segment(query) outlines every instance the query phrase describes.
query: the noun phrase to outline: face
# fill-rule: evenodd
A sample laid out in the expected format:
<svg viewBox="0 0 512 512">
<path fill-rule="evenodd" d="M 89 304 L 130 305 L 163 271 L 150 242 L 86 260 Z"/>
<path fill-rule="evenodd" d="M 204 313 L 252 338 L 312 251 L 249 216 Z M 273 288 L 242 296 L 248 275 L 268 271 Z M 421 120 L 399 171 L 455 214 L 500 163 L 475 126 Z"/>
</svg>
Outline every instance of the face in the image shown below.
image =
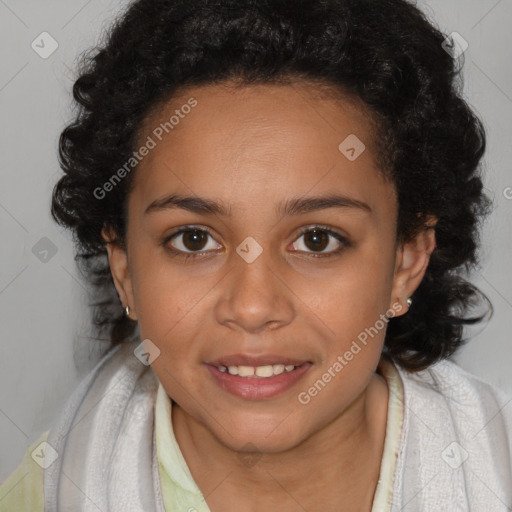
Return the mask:
<svg viewBox="0 0 512 512">
<path fill-rule="evenodd" d="M 129 304 L 143 339 L 149 339 L 161 352 L 151 365 L 161 383 L 189 421 L 201 427 L 226 446 L 236 450 L 250 442 L 264 453 L 291 449 L 340 416 L 366 390 L 381 356 L 387 316 L 406 314 L 405 301 L 420 283 L 433 247 L 432 237 L 424 233 L 403 246 L 396 243 L 397 200 L 394 187 L 377 166 L 370 121 L 358 101 L 319 95 L 313 84 L 255 85 L 236 89 L 223 85 L 195 87 L 176 95 L 146 121 L 139 140 L 151 147 L 138 166 L 128 200 L 127 252 L 111 243 L 108 247 L 111 269 L 123 305 Z M 163 125 L 174 115 L 172 125 Z"/>
</svg>

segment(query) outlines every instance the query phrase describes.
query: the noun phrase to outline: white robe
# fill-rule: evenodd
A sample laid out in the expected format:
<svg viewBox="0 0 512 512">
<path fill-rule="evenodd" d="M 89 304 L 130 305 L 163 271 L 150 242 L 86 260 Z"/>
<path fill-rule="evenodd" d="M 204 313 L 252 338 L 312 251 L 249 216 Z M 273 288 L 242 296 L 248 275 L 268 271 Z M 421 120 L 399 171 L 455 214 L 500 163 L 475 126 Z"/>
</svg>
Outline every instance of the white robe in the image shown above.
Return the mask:
<svg viewBox="0 0 512 512">
<path fill-rule="evenodd" d="M 481 379 L 467 372 L 451 361 L 444 360 L 421 372 L 409 374 L 398 368 L 404 385 L 404 418 L 401 443 L 394 480 L 392 512 L 448 511 L 453 512 L 509 512 L 512 508 L 512 398 Z"/>
<path fill-rule="evenodd" d="M 396 463 L 389 482 L 381 482 L 379 486 L 389 489 L 391 512 L 509 512 L 512 508 L 512 398 L 446 359 L 421 372 L 411 374 L 397 367 L 403 387 L 403 422 L 398 434 Z M 165 512 L 161 492 L 155 441 L 154 414 L 158 383 L 151 369 L 143 365 L 133 354 L 136 343 L 126 343 L 111 351 L 97 366 L 75 391 L 48 438 L 48 443 L 58 451 L 60 457 L 45 470 L 45 512 L 65 511 Z"/>
</svg>

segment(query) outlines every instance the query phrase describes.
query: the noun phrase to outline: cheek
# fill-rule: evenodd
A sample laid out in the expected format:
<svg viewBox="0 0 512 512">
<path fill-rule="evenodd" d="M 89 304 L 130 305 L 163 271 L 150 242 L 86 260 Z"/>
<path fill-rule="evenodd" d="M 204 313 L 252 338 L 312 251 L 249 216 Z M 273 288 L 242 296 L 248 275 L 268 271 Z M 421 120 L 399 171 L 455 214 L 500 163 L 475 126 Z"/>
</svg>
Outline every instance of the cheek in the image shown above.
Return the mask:
<svg viewBox="0 0 512 512">
<path fill-rule="evenodd" d="M 160 344 L 163 340 L 172 336 L 180 321 L 193 305 L 196 293 L 196 289 L 190 281 L 185 279 L 184 272 L 179 273 L 179 267 L 166 263 L 165 258 L 159 249 L 145 250 L 140 247 L 144 244 L 139 244 L 130 255 L 130 265 L 133 288 L 134 301 L 140 333 L 143 339 L 149 338 Z"/>
<path fill-rule="evenodd" d="M 145 276 L 139 280 L 134 288 L 134 292 L 139 328 L 141 336 L 154 340 L 163 345 L 172 340 L 180 339 L 184 341 L 188 338 L 187 331 L 192 329 L 191 321 L 196 313 L 201 309 L 201 298 L 207 294 L 208 288 L 195 279 L 185 279 L 177 273 L 159 272 L 155 268 L 143 271 Z M 191 330 L 190 336 L 194 335 Z"/>
<path fill-rule="evenodd" d="M 361 258 L 345 273 L 332 280 L 321 296 L 311 302 L 316 307 L 315 316 L 321 319 L 328 328 L 323 330 L 329 336 L 323 338 L 322 362 L 298 392 L 298 406 L 321 423 L 329 421 L 331 413 L 346 406 L 365 389 L 372 377 L 381 355 L 388 321 L 385 315 L 389 308 L 389 301 L 392 279 L 387 263 L 382 260 Z"/>
<path fill-rule="evenodd" d="M 218 287 L 222 286 L 218 272 L 213 271 L 206 273 L 193 264 L 189 266 L 175 263 L 165 254 L 146 251 L 133 256 L 131 263 L 133 272 L 134 296 L 141 339 L 149 339 L 159 348 L 161 356 L 152 365 L 160 381 L 166 384 L 166 388 L 171 396 L 178 396 L 182 387 L 180 383 L 186 379 L 187 386 L 194 386 L 200 379 L 200 364 L 204 359 L 205 346 L 212 331 L 212 315 L 215 305 L 214 301 L 219 292 Z"/>
<path fill-rule="evenodd" d="M 371 327 L 389 308 L 393 279 L 393 255 L 391 251 L 375 244 L 369 245 L 351 253 L 347 253 L 342 261 L 324 276 L 317 275 L 315 280 L 306 276 L 295 281 L 293 289 L 297 296 L 303 298 L 311 313 L 311 319 L 317 318 L 323 321 L 331 335 L 346 342 L 348 338 L 354 338 L 367 327 Z"/>
</svg>

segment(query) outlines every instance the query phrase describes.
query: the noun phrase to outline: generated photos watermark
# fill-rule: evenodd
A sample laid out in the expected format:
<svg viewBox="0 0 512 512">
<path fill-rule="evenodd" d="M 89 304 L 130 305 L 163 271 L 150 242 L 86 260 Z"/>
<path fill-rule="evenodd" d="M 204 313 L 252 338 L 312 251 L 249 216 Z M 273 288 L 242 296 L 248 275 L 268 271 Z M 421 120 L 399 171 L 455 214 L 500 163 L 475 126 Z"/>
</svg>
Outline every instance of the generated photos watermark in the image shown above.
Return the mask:
<svg viewBox="0 0 512 512">
<path fill-rule="evenodd" d="M 305 405 L 309 404 L 313 398 L 317 396 L 327 385 L 334 378 L 354 359 L 354 357 L 362 351 L 361 345 L 366 346 L 370 337 L 372 339 L 376 336 L 385 328 L 391 318 L 392 318 L 398 313 L 402 311 L 403 306 L 398 302 L 393 304 L 391 308 L 387 310 L 385 314 L 381 314 L 378 320 L 370 327 L 366 328 L 358 334 L 357 340 L 353 340 L 349 349 L 345 351 L 343 355 L 338 355 L 336 360 L 322 375 L 317 381 L 305 391 L 300 392 L 297 397 L 300 404 Z"/>
<path fill-rule="evenodd" d="M 159 124 L 147 138 L 145 142 L 132 155 L 101 187 L 97 187 L 93 192 L 94 197 L 99 200 L 103 199 L 147 156 L 163 139 L 165 135 L 171 133 L 180 123 L 198 104 L 197 100 L 192 96 L 188 101 L 179 108 L 175 110 L 174 114 L 166 121 Z"/>
</svg>

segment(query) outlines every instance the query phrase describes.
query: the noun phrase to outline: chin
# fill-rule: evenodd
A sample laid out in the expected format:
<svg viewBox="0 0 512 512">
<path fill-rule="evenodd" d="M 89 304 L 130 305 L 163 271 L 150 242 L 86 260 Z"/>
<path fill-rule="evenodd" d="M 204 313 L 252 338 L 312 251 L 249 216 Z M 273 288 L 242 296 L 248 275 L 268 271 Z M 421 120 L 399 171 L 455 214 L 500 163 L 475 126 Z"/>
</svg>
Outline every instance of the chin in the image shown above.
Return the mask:
<svg viewBox="0 0 512 512">
<path fill-rule="evenodd" d="M 277 453 L 289 450 L 300 444 L 307 435 L 297 428 L 297 419 L 294 420 L 293 424 L 283 421 L 287 415 L 279 415 L 281 416 L 263 420 L 261 418 L 245 420 L 235 417 L 229 423 L 225 423 L 223 428 L 218 425 L 207 425 L 207 429 L 213 427 L 213 433 L 225 446 L 234 451 L 245 452 Z"/>
</svg>

